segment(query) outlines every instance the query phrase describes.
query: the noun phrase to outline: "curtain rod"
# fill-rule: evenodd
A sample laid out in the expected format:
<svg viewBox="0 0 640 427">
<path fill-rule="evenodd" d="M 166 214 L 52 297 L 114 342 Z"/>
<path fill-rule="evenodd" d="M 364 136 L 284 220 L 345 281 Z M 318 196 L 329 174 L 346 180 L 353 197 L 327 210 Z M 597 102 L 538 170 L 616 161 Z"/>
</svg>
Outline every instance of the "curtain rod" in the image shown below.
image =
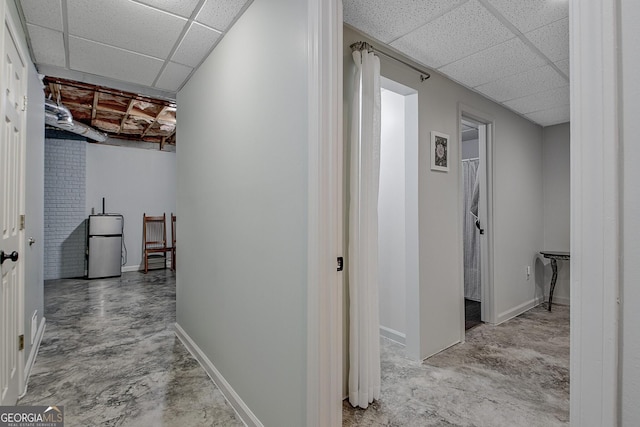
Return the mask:
<svg viewBox="0 0 640 427">
<path fill-rule="evenodd" d="M 361 50 L 365 49 L 388 58 L 396 61 L 420 73 L 420 78 L 421 82 L 423 82 L 431 77 L 430 73 L 427 72 L 405 61 L 390 54 L 386 53 L 374 48 L 371 44 L 365 42 L 359 41 L 361 42 L 356 42 L 350 45 L 352 50 Z"/>
</svg>

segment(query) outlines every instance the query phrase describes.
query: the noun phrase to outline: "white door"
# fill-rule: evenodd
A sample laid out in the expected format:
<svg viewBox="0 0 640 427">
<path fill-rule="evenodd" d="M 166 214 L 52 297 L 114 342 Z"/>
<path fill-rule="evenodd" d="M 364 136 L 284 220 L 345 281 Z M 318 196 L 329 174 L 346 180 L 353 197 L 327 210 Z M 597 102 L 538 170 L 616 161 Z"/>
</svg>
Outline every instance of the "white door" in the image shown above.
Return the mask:
<svg viewBox="0 0 640 427">
<path fill-rule="evenodd" d="M 0 249 L 4 252 L 3 261 L 0 267 L 1 275 L 0 310 L 0 405 L 14 405 L 18 397 L 20 376 L 20 355 L 19 342 L 23 284 L 23 276 L 22 261 L 20 257 L 22 234 L 20 220 L 21 208 L 23 201 L 23 172 L 24 150 L 22 130 L 24 99 L 26 86 L 24 81 L 25 71 L 25 64 L 18 52 L 16 45 L 5 22 L 4 29 L 4 40 L 0 89 L 1 96 L 0 105 L 0 216 L 1 227 Z"/>
</svg>

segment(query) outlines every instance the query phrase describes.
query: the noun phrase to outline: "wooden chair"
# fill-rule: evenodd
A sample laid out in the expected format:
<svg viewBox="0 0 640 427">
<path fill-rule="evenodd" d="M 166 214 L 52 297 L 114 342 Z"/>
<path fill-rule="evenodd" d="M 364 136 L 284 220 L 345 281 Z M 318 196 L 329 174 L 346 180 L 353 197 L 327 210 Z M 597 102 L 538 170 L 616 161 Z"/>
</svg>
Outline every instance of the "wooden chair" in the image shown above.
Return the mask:
<svg viewBox="0 0 640 427">
<path fill-rule="evenodd" d="M 148 264 L 149 258 L 153 258 L 162 257 L 164 260 L 164 265 L 166 269 L 166 254 L 168 250 L 166 240 L 166 214 L 159 216 L 147 216 L 143 213 L 143 242 L 144 272 L 148 273 Z"/>
<path fill-rule="evenodd" d="M 174 271 L 176 270 L 176 217 L 177 216 L 172 213 L 171 214 L 171 227 L 172 235 L 171 258 L 171 270 Z"/>
</svg>

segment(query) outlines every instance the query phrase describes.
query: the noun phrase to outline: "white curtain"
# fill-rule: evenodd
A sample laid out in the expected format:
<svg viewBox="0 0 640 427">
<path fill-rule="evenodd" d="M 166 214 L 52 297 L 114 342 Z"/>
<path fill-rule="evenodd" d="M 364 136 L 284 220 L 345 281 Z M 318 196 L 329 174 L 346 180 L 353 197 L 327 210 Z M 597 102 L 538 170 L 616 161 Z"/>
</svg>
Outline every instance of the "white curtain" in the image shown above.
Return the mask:
<svg viewBox="0 0 640 427">
<path fill-rule="evenodd" d="M 464 298 L 480 302 L 481 301 L 480 250 L 480 245 L 479 232 L 475 223 L 477 219 L 478 207 L 479 184 L 478 177 L 479 159 L 463 160 L 464 200 L 464 215 L 465 215 L 463 227 L 464 243 L 463 247 L 464 261 Z"/>
<path fill-rule="evenodd" d="M 349 217 L 349 249 L 348 258 L 350 309 L 350 339 L 349 400 L 351 405 L 365 408 L 380 396 L 380 350 L 378 300 L 378 198 L 380 159 L 380 67 L 379 58 L 365 48 L 364 50 L 355 50 L 352 55 L 357 67 L 355 78 L 353 98 L 350 145 L 350 194 Z"/>
</svg>

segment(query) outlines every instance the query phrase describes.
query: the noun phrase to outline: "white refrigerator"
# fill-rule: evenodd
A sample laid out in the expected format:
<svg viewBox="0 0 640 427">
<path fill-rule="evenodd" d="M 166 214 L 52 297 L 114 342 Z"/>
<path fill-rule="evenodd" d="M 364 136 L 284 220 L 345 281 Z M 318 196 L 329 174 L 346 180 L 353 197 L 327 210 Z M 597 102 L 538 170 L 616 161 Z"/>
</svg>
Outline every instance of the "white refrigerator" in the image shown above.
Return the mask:
<svg viewBox="0 0 640 427">
<path fill-rule="evenodd" d="M 88 222 L 88 237 L 87 278 L 100 278 L 121 276 L 122 254 L 123 222 L 123 216 L 118 214 L 104 214 L 102 215 L 90 215 Z"/>
</svg>

